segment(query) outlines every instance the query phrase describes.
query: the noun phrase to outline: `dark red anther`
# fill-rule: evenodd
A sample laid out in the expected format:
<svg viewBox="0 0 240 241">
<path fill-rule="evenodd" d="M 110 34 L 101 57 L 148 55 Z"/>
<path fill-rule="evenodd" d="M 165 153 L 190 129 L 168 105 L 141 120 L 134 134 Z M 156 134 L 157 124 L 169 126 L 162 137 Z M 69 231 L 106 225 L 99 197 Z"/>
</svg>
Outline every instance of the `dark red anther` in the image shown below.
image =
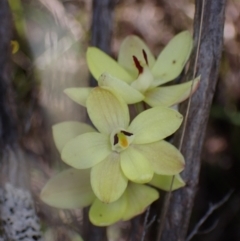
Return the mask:
<svg viewBox="0 0 240 241">
<path fill-rule="evenodd" d="M 133 58 L 135 65 L 139 72 L 139 74 L 143 73 L 143 68 L 140 63 L 136 56 L 133 56 Z"/>
<path fill-rule="evenodd" d="M 148 66 L 148 60 L 147 55 L 144 49 L 142 49 L 143 55 L 146 63 Z"/>
<path fill-rule="evenodd" d="M 121 133 L 122 133 L 127 136 L 132 136 L 133 134 L 129 132 L 122 130 L 121 129 Z"/>
<path fill-rule="evenodd" d="M 116 133 L 114 136 L 114 140 L 113 144 L 116 145 L 119 141 L 119 139 Z"/>
</svg>

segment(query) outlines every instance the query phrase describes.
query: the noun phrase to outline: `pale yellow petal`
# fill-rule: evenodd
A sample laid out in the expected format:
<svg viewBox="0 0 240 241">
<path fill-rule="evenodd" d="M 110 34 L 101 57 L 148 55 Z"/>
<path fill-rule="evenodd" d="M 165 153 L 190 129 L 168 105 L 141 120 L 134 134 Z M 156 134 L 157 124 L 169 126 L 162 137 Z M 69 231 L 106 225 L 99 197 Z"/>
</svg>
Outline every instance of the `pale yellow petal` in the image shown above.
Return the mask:
<svg viewBox="0 0 240 241">
<path fill-rule="evenodd" d="M 112 58 L 108 55 L 99 49 L 95 47 L 89 47 L 87 51 L 87 60 L 88 66 L 92 74 L 96 80 L 104 73 L 106 72 L 128 83 L 132 82 L 133 77 L 119 64 Z"/>
<path fill-rule="evenodd" d="M 110 203 L 116 201 L 122 195 L 125 190 L 127 186 L 128 181 L 127 179 L 123 174 L 120 165 L 120 157 L 119 153 L 117 153 L 113 152 L 100 163 L 96 165 L 92 168 L 91 175 L 91 183 L 93 190 L 95 194 L 102 202 L 106 203 Z"/>
<path fill-rule="evenodd" d="M 119 64 L 129 71 L 130 74 L 136 78 L 138 75 L 138 70 L 135 65 L 133 60 L 133 56 L 135 56 L 139 61 L 143 68 L 143 65 L 147 65 L 146 61 L 144 57 L 143 50 L 145 51 L 147 58 L 149 67 L 152 68 L 155 63 L 155 59 L 153 55 L 147 45 L 138 37 L 134 35 L 129 35 L 131 36 L 126 37 L 122 43 L 120 47 L 118 59 Z"/>
<path fill-rule="evenodd" d="M 93 132 L 91 133 L 87 133 L 80 135 L 73 139 L 68 142 L 67 143 L 64 147 L 61 154 L 62 160 L 69 165 L 75 168 L 80 169 L 84 169 L 89 168 L 97 164 L 103 160 L 112 152 L 111 147 L 109 140 L 109 137 L 103 134 Z"/>
<path fill-rule="evenodd" d="M 178 112 L 172 109 L 164 107 L 158 106 L 145 111 L 141 113 L 133 120 L 128 129 L 128 131 L 135 135 L 133 142 L 135 144 L 145 144 L 161 140 L 172 134 L 179 128 L 181 124 L 183 119 L 182 115 Z"/>
<path fill-rule="evenodd" d="M 200 81 L 200 77 L 198 77 L 192 81 L 189 81 L 185 83 L 170 86 L 154 88 L 150 90 L 145 93 L 145 102 L 152 107 L 161 105 L 166 106 L 171 106 L 181 102 L 185 100 L 196 91 L 199 85 Z"/>
<path fill-rule="evenodd" d="M 140 214 L 145 211 L 146 208 L 156 200 L 159 198 L 159 194 L 157 190 L 148 186 L 134 183 L 129 183 L 126 193 L 127 197 L 127 207 L 123 216 L 123 221 L 128 220 L 135 216 Z"/>
<path fill-rule="evenodd" d="M 144 99 L 144 95 L 143 95 L 138 91 L 132 87 L 128 84 L 123 81 L 112 76 L 107 73 L 103 73 L 105 74 L 102 74 L 98 81 L 99 86 L 106 86 L 110 87 L 117 93 L 122 97 L 127 104 L 133 104 L 141 101 Z"/>
<path fill-rule="evenodd" d="M 83 134 L 89 132 L 95 132 L 95 129 L 89 125 L 88 125 L 84 123 L 73 121 L 65 121 L 67 122 L 63 122 L 53 125 L 52 127 L 53 133 L 53 137 L 56 147 L 60 153 L 67 142 L 81 134 Z"/>
<path fill-rule="evenodd" d="M 154 172 L 158 174 L 167 175 L 173 175 L 179 173 L 184 169 L 185 163 L 184 158 L 177 148 L 175 147 L 171 144 L 165 141 L 158 141 L 153 143 L 138 145 L 134 145 L 134 148 L 138 150 L 141 154 L 145 156 L 146 158 L 151 164 Z"/>
<path fill-rule="evenodd" d="M 71 168 L 60 173 L 51 178 L 46 184 L 42 190 L 40 196 L 43 201 L 47 204 L 54 207 L 59 208 L 67 208 L 69 209 L 85 207 L 89 205 L 93 202 L 96 197 L 93 192 L 90 183 L 90 170 L 79 170 Z"/>
<path fill-rule="evenodd" d="M 187 31 L 184 31 L 175 36 L 167 45 L 160 54 L 155 64 L 152 69 L 152 72 L 155 78 L 156 79 L 158 79 L 163 80 L 158 84 L 162 84 L 172 80 L 178 76 L 182 71 L 190 55 L 192 48 L 193 42 L 191 34 Z"/>
<path fill-rule="evenodd" d="M 128 147 L 128 148 L 120 153 L 121 157 L 121 167 L 126 177 L 130 180 L 137 183 L 146 183 L 150 181 L 152 179 L 153 175 L 153 170 L 151 165 L 144 155 L 143 155 L 137 150 L 131 147 Z"/>
<path fill-rule="evenodd" d="M 97 199 L 94 202 L 90 209 L 89 214 L 90 221 L 95 225 L 98 226 L 108 226 L 116 222 L 121 220 L 125 212 L 127 203 L 126 200 L 126 195 L 123 195 L 116 201 L 108 204 L 104 203 Z"/>
<path fill-rule="evenodd" d="M 68 88 L 64 90 L 64 93 L 71 99 L 77 103 L 81 105 L 86 107 L 86 101 L 89 95 L 93 88 L 89 87 L 85 87 L 81 88 Z"/>
<path fill-rule="evenodd" d="M 173 180 L 173 176 L 163 175 L 159 175 L 155 174 L 153 178 L 149 183 L 151 185 L 158 188 L 166 191 L 170 191 L 170 188 L 172 191 L 173 191 L 180 188 L 185 186 L 185 183 L 179 174 L 175 175 L 174 180 Z M 173 184 L 172 189 L 171 189 L 172 180 L 173 182 Z"/>
<path fill-rule="evenodd" d="M 87 110 L 90 118 L 96 128 L 101 132 L 108 135 L 112 133 L 115 129 L 120 128 L 126 129 L 128 125 L 129 121 L 129 113 L 127 105 L 122 98 L 117 97 L 114 93 L 108 90 L 103 88 L 97 87 L 91 93 L 87 101 Z"/>
</svg>

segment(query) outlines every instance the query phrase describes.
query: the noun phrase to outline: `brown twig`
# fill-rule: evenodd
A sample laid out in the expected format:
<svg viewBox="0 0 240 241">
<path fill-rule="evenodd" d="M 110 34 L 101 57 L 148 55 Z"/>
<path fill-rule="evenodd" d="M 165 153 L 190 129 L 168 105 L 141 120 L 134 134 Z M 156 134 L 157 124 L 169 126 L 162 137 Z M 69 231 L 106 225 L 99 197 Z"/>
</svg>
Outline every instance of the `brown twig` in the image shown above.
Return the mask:
<svg viewBox="0 0 240 241">
<path fill-rule="evenodd" d="M 195 226 L 194 228 L 188 236 L 187 235 L 186 241 L 190 241 L 195 235 L 199 233 L 199 230 L 203 224 L 209 217 L 213 212 L 219 208 L 228 201 L 233 192 L 233 190 L 230 190 L 227 195 L 223 197 L 220 201 L 214 204 L 210 204 L 209 207 L 208 211 L 205 214 L 198 222 Z M 212 226 L 211 229 L 212 231 Z"/>
<path fill-rule="evenodd" d="M 143 226 L 143 230 L 141 238 L 141 241 L 144 241 L 145 239 L 146 234 L 147 230 L 147 224 L 150 211 L 150 206 L 149 206 L 146 211 L 145 214 Z"/>
</svg>

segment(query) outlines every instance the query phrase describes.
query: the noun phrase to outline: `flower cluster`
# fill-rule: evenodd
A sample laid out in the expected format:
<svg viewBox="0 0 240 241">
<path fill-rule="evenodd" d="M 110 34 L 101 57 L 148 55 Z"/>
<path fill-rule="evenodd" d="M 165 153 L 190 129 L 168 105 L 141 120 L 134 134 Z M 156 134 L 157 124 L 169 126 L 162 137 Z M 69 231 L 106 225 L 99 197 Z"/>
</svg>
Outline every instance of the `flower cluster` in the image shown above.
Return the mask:
<svg viewBox="0 0 240 241">
<path fill-rule="evenodd" d="M 171 135 L 181 126 L 183 118 L 181 114 L 170 107 L 188 98 L 197 89 L 199 78 L 182 84 L 158 87 L 176 78 L 182 71 L 192 49 L 192 38 L 188 32 L 182 32 L 172 39 L 156 60 L 144 42 L 136 36 L 129 36 L 122 43 L 117 62 L 97 48 L 92 47 L 87 50 L 87 58 L 89 69 L 98 82 L 99 87 L 91 88 L 69 88 L 64 91 L 71 99 L 86 107 L 89 116 L 95 128 L 83 123 L 69 121 L 53 125 L 53 133 L 55 144 L 61 155 L 62 160 L 73 168 L 64 171 L 53 177 L 42 190 L 41 197 L 43 201 L 52 206 L 62 208 L 77 208 L 91 205 L 89 216 L 92 223 L 99 226 L 106 226 L 121 220 L 127 220 L 141 213 L 154 201 L 159 197 L 158 191 L 149 185 L 166 190 L 170 189 L 172 176 L 176 175 L 172 189 L 183 187 L 184 183 L 179 174 L 184 169 L 184 159 L 179 150 L 163 139 Z M 139 113 L 134 118 L 130 118 L 128 104 L 134 104 Z"/>
</svg>

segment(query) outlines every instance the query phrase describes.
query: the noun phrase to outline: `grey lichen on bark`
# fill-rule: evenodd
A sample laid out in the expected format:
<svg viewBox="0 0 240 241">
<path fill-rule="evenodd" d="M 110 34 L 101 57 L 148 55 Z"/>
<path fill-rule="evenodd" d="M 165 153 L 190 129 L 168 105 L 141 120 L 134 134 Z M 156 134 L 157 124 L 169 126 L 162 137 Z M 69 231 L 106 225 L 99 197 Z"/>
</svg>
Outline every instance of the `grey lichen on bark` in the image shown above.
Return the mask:
<svg viewBox="0 0 240 241">
<path fill-rule="evenodd" d="M 34 206 L 34 203 L 32 199 L 31 194 L 28 189 L 19 188 L 15 187 L 12 183 L 5 183 L 3 187 L 0 190 L 1 214 L 1 222 L 3 226 L 4 233 L 2 238 L 5 240 L 17 241 L 21 240 L 26 241 L 43 241 L 41 236 L 39 219 L 37 218 Z"/>
<path fill-rule="evenodd" d="M 196 76 L 201 75 L 200 85 L 197 91 L 192 97 L 190 109 L 182 146 L 181 151 L 185 158 L 186 162 L 186 167 L 182 174 L 183 179 L 186 181 L 186 187 L 172 193 L 168 211 L 164 222 L 159 224 L 164 226 L 160 241 L 184 241 L 188 230 L 188 227 L 198 183 L 201 163 L 201 155 L 206 128 L 212 101 L 216 85 L 223 44 L 223 33 L 225 9 L 226 0 L 206 0 L 203 13 L 202 32 L 200 35 L 201 16 L 203 0 L 196 0 L 194 27 L 194 49 L 190 64 L 189 70 L 186 79 L 192 78 L 193 73 L 197 47 L 197 41 L 201 35 L 199 54 L 197 62 L 197 71 Z M 182 128 L 174 138 L 174 145 L 179 146 L 183 128 Z M 186 115 L 187 105 L 187 101 L 180 106 L 180 112 Z"/>
</svg>

